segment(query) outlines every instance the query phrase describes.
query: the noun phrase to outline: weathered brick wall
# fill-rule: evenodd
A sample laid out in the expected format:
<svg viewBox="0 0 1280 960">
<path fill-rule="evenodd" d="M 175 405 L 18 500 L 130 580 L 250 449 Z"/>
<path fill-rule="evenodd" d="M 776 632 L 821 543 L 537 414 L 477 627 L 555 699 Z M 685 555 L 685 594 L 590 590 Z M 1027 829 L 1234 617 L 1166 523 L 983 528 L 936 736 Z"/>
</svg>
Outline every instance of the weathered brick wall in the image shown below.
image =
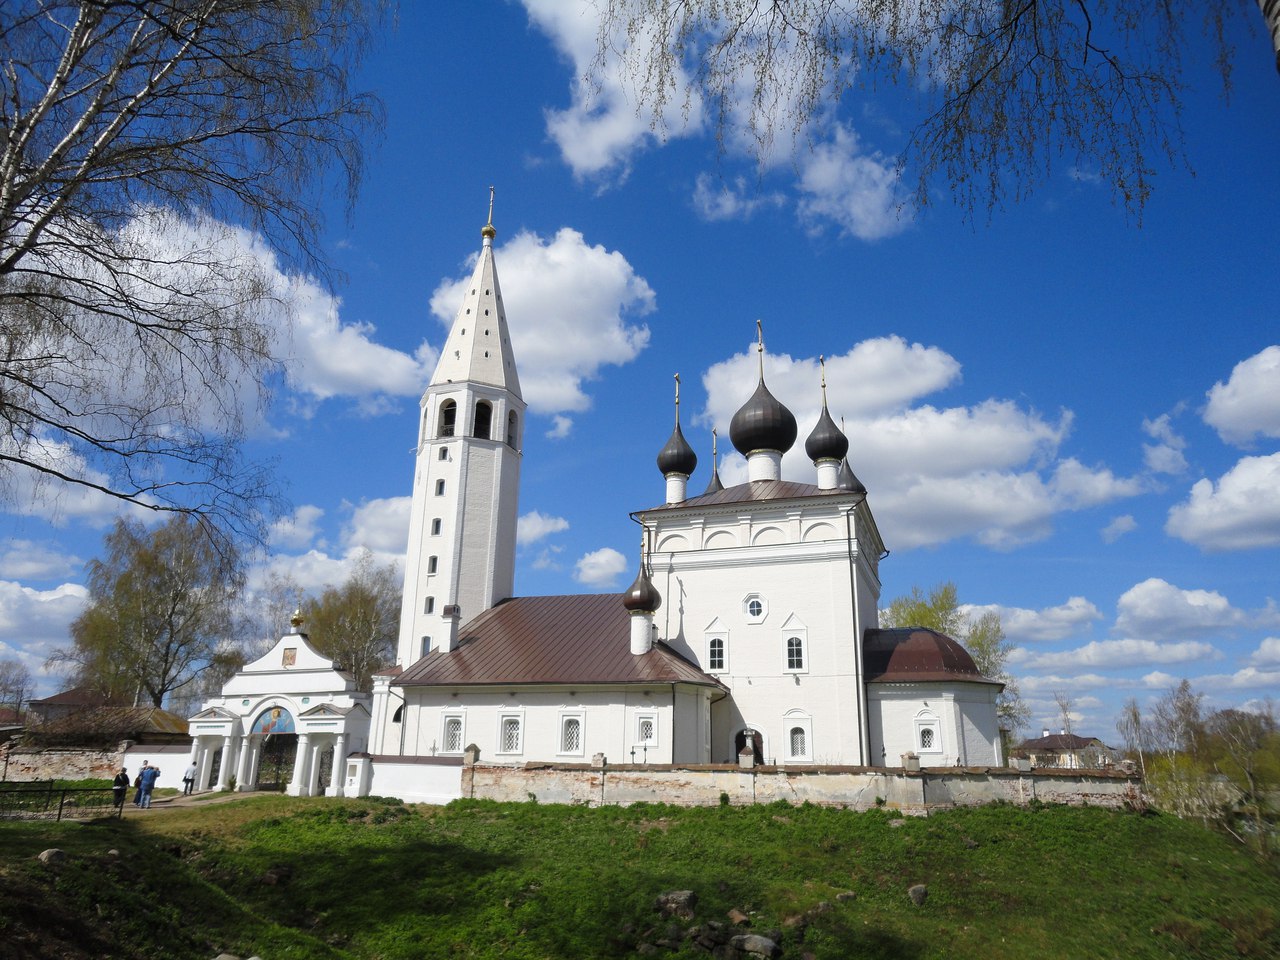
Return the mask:
<svg viewBox="0 0 1280 960">
<path fill-rule="evenodd" d="M 1018 772 L 1007 768 L 927 770 L 921 773 L 857 768 L 815 767 L 803 770 L 772 768 L 740 769 L 731 765 L 612 767 L 532 764 L 520 767 L 475 764 L 462 770 L 462 796 L 508 801 L 626 805 L 642 801 L 694 806 L 719 804 L 723 794 L 734 805 L 783 801 L 866 810 L 879 806 L 915 815 L 955 806 L 973 806 L 1002 801 L 1025 806 L 1033 801 L 1118 807 L 1139 787 L 1135 778 L 1101 772 L 1057 771 Z"/>
<path fill-rule="evenodd" d="M 125 753 L 124 749 L 102 750 L 68 747 L 54 747 L 39 749 L 19 747 L 10 749 L 7 756 L 7 768 L 4 775 L 7 780 L 23 782 L 64 779 L 73 780 L 92 778 L 112 779 L 122 764 Z M 0 757 L 0 767 L 5 760 Z"/>
</svg>

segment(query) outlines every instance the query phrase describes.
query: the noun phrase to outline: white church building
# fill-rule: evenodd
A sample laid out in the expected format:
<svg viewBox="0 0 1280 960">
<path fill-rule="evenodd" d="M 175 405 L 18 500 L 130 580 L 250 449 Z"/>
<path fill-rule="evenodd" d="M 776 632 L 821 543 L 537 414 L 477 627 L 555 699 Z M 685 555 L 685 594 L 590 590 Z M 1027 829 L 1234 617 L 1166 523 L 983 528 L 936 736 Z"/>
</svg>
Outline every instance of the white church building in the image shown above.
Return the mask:
<svg viewBox="0 0 1280 960">
<path fill-rule="evenodd" d="M 446 800 L 465 751 L 487 764 L 565 763 L 708 764 L 899 766 L 903 754 L 916 754 L 922 766 L 996 766 L 1004 763 L 995 707 L 1001 684 L 981 675 L 960 643 L 931 630 L 878 628 L 879 565 L 886 552 L 864 488 L 848 465 L 848 441 L 825 407 L 803 446 L 814 466 L 813 483 L 781 479 L 781 458 L 798 441 L 796 418 L 769 391 L 763 376 L 763 340 L 759 384 L 731 420 L 730 440 L 747 461 L 747 482 L 724 488 L 715 467 L 705 493 L 689 496 L 697 458 L 681 431 L 677 385 L 675 428 L 656 460 L 666 485 L 664 502 L 632 512 L 641 540 L 635 580 L 623 594 L 512 597 L 525 410 L 492 248 L 492 221 L 484 227 L 478 262 L 421 405 L 397 663 L 374 677 L 371 701 L 326 679 L 288 702 L 299 736 L 290 793 L 315 793 L 319 750 L 332 748 L 340 774 L 324 790 Z M 295 633 L 231 681 L 221 699 L 191 720 L 198 742 L 235 756 L 238 785 L 258 783 L 254 736 L 262 711 L 285 702 L 265 691 L 290 645 L 323 660 Z M 320 734 L 309 718 L 322 706 L 345 719 Z M 312 678 L 337 670 L 326 661 Z"/>
</svg>

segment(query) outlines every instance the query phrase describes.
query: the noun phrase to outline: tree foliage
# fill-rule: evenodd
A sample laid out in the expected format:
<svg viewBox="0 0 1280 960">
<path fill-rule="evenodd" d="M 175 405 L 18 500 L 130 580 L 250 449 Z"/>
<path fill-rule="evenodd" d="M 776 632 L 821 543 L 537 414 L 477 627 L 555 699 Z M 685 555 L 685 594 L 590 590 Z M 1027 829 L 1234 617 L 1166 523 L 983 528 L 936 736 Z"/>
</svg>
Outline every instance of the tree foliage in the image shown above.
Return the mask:
<svg viewBox="0 0 1280 960">
<path fill-rule="evenodd" d="M 894 599 L 880 615 L 881 625 L 888 627 L 923 627 L 935 630 L 961 642 L 967 649 L 979 671 L 986 677 L 1005 684 L 997 700 L 997 710 L 1000 720 L 1013 734 L 1030 721 L 1030 708 L 1023 702 L 1015 678 L 1006 670 L 1008 657 L 1013 648 L 1004 633 L 999 614 L 990 610 L 971 617 L 961 609 L 955 583 L 948 581 L 936 585 L 926 596 L 919 586 L 913 586 L 909 594 Z"/>
<path fill-rule="evenodd" d="M 244 458 L 238 441 L 276 369 L 274 315 L 288 292 L 271 286 L 276 260 L 317 266 L 318 199 L 326 171 L 335 170 L 350 198 L 359 180 L 362 146 L 377 103 L 348 89 L 348 76 L 361 55 L 373 0 L 12 0 L 0 5 L 0 413 L 0 493 L 21 500 L 71 485 L 159 510 L 188 512 L 216 531 L 257 533 L 274 493 L 269 474 Z"/>
<path fill-rule="evenodd" d="M 0 659 L 0 707 L 8 707 L 20 713 L 23 705 L 29 698 L 34 688 L 32 676 L 28 668 L 18 660 L 11 658 Z"/>
<path fill-rule="evenodd" d="M 399 624 L 402 584 L 395 563 L 378 565 L 369 551 L 364 550 L 357 557 L 350 576 L 341 586 L 325 588 L 318 598 L 309 599 L 302 604 L 302 611 L 310 643 L 356 678 L 361 689 L 369 689 L 372 672 L 393 662 Z"/>
<path fill-rule="evenodd" d="M 56 652 L 52 660 L 70 668 L 77 683 L 95 688 L 120 702 L 163 706 L 166 698 L 182 690 L 216 661 L 232 628 L 233 600 L 242 580 L 237 556 L 227 548 L 217 549 L 194 521 L 180 514 L 151 531 L 136 521 L 120 519 L 104 540 L 105 555 L 88 563 L 89 603 L 71 626 L 72 648 Z"/>
<path fill-rule="evenodd" d="M 604 0 L 593 74 L 598 85 L 615 61 L 639 105 L 661 126 L 668 107 L 682 105 L 686 119 L 704 109 L 715 117 L 723 144 L 728 127 L 746 124 L 761 160 L 770 156 L 777 133 L 800 135 L 810 121 L 855 87 L 899 87 L 918 102 L 918 121 L 899 163 L 915 174 L 917 202 L 928 204 L 939 181 L 948 185 L 956 201 L 969 212 L 1025 198 L 1059 164 L 1095 171 L 1130 211 L 1139 214 L 1153 187 L 1156 161 L 1177 162 L 1183 158 L 1180 119 L 1185 58 L 1203 56 L 1217 63 L 1227 89 L 1234 52 L 1226 36 L 1228 23 L 1241 13 L 1255 23 L 1254 3 L 1244 0 L 1215 3 L 1147 3 L 1140 0 L 956 0 L 946 3 L 929 0 L 721 0 L 710 4 L 661 0 Z M 1280 3 L 1259 1 L 1280 54 Z"/>
</svg>

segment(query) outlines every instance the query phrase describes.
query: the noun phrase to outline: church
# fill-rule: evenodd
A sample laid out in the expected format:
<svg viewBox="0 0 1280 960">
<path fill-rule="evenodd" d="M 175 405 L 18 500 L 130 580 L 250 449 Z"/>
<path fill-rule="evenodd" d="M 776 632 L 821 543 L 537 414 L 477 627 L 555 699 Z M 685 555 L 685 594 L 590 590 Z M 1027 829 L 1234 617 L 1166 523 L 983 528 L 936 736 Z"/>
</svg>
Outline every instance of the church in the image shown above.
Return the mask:
<svg viewBox="0 0 1280 960">
<path fill-rule="evenodd" d="M 847 440 L 824 404 L 817 424 L 804 441 L 814 482 L 783 480 L 782 457 L 799 440 L 796 418 L 765 385 L 762 336 L 758 385 L 732 418 L 729 440 L 747 460 L 747 481 L 724 487 L 714 464 L 706 491 L 690 494 L 689 481 L 698 459 L 681 431 L 678 377 L 673 431 L 664 445 L 655 437 L 663 502 L 633 511 L 638 543 L 634 581 L 624 593 L 513 598 L 519 483 L 526 412 L 495 262 L 491 212 L 474 272 L 420 406 L 401 620 L 395 665 L 374 676 L 371 700 L 344 685 L 331 664 L 313 664 L 318 684 L 308 708 L 269 690 L 300 656 L 316 659 L 304 636 L 285 637 L 192 721 L 198 759 L 219 748 L 236 763 L 242 789 L 258 781 L 256 733 L 268 717 L 300 709 L 299 730 L 320 708 L 337 772 L 328 793 L 372 793 L 412 799 L 446 799 L 449 793 L 427 784 L 442 765 L 456 768 L 466 752 L 483 764 L 567 763 L 900 766 L 910 754 L 923 766 L 998 766 L 1004 763 L 996 710 L 1001 684 L 983 676 L 959 642 L 931 630 L 879 628 L 880 562 L 887 554 L 864 488 L 849 466 Z M 320 745 L 299 742 L 290 793 L 316 793 Z M 300 701 L 296 671 L 288 688 Z M 202 749 L 200 723 L 210 727 Z"/>
</svg>

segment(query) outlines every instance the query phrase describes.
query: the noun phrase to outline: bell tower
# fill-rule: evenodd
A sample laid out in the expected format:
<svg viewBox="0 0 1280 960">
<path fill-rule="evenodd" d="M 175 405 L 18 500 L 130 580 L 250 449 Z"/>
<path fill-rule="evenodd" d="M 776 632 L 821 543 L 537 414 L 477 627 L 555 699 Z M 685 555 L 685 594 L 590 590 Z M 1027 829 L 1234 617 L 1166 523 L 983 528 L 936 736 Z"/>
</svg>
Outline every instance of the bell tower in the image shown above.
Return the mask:
<svg viewBox="0 0 1280 960">
<path fill-rule="evenodd" d="M 482 229 L 482 249 L 431 380 L 422 396 L 397 659 L 405 668 L 432 650 L 451 651 L 457 643 L 457 626 L 512 595 L 513 587 L 522 438 L 526 405 L 522 398 L 492 248 L 496 231 L 492 223 L 493 192 L 491 187 L 488 223 Z"/>
</svg>

